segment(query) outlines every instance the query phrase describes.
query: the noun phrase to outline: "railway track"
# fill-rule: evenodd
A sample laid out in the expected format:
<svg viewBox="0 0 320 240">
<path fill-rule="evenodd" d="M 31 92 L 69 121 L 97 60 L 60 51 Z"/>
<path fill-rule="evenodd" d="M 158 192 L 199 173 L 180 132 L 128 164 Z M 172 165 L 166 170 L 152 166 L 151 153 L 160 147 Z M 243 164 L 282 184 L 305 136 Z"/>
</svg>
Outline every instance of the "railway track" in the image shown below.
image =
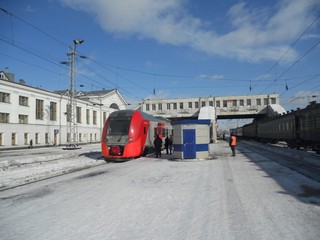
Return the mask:
<svg viewBox="0 0 320 240">
<path fill-rule="evenodd" d="M 262 155 L 270 160 L 278 163 L 282 165 L 308 177 L 320 183 L 320 159 L 319 155 L 287 148 L 282 147 L 278 147 L 270 145 L 266 145 L 254 142 L 248 141 L 242 141 L 238 143 L 240 147 L 246 148 L 255 153 Z"/>
</svg>

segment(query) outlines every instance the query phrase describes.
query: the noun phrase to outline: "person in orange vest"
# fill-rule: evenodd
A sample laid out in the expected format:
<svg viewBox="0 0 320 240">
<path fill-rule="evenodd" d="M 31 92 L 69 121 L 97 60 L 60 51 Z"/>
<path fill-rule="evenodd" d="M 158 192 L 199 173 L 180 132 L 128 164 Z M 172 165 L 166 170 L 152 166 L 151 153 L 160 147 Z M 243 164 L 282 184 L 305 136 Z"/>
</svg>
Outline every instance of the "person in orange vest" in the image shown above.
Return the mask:
<svg viewBox="0 0 320 240">
<path fill-rule="evenodd" d="M 232 156 L 235 156 L 235 152 L 236 142 L 237 138 L 236 137 L 234 134 L 231 134 L 229 142 L 229 146 L 231 147 L 232 152 Z"/>
</svg>

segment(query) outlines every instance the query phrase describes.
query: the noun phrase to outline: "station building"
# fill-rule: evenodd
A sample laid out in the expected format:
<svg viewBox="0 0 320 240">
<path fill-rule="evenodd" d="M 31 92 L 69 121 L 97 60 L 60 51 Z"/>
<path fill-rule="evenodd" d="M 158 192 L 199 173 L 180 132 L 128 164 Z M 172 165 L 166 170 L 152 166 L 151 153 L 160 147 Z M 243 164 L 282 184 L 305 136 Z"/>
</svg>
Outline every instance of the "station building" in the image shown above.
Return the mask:
<svg viewBox="0 0 320 240">
<path fill-rule="evenodd" d="M 0 71 L 0 149 L 13 148 L 20 148 L 27 147 L 32 139 L 34 147 L 63 145 L 67 144 L 67 125 L 70 120 L 70 108 L 68 108 L 69 90 L 54 92 L 35 87 L 29 86 L 22 79 L 17 82 L 14 79 L 14 74 L 4 71 Z M 105 121 L 112 111 L 126 109 L 127 103 L 118 90 L 100 90 L 102 91 L 78 92 L 76 98 L 76 106 L 77 138 L 79 144 L 100 142 L 101 138 L 101 134 Z"/>
</svg>

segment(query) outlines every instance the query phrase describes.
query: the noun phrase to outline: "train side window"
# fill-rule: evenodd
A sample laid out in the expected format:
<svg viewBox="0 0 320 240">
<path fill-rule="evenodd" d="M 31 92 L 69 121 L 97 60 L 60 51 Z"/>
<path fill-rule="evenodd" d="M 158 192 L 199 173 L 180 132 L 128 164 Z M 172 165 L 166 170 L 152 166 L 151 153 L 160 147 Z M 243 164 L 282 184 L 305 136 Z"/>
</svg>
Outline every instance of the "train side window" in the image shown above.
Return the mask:
<svg viewBox="0 0 320 240">
<path fill-rule="evenodd" d="M 146 134 L 146 127 L 144 127 L 144 134 Z"/>
</svg>

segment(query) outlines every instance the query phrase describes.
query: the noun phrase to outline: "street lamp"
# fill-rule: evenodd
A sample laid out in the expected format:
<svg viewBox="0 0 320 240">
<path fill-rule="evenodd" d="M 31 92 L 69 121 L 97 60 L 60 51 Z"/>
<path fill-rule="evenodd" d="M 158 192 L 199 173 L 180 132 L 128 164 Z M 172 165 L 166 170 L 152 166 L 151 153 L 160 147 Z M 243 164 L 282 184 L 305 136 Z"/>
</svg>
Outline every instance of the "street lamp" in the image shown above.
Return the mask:
<svg viewBox="0 0 320 240">
<path fill-rule="evenodd" d="M 60 64 L 65 64 L 69 66 L 70 66 L 70 72 L 69 93 L 68 106 L 70 114 L 70 119 L 67 119 L 67 132 L 67 141 L 68 145 L 65 149 L 75 149 L 78 145 L 78 129 L 76 115 L 76 107 L 77 105 L 75 95 L 76 97 L 76 86 L 75 73 L 76 51 L 76 46 L 81 44 L 85 41 L 81 39 L 77 39 L 73 40 L 73 46 L 69 48 L 71 51 L 67 53 L 68 58 L 69 56 L 70 61 L 68 62 L 64 61 Z"/>
</svg>

